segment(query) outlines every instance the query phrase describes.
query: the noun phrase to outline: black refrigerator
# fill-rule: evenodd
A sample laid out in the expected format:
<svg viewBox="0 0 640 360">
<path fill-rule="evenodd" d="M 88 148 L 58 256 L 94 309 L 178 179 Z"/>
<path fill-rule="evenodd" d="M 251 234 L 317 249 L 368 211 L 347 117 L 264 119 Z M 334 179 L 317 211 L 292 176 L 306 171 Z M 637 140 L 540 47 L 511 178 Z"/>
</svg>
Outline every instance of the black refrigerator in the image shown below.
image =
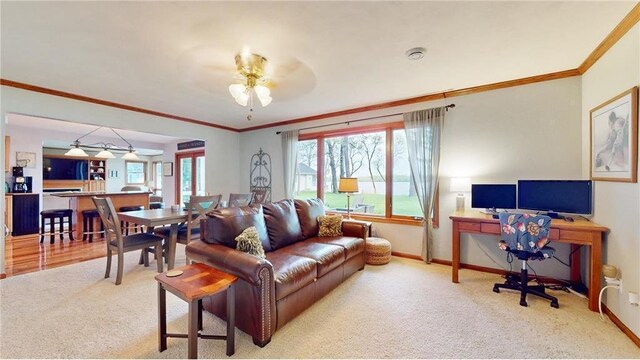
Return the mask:
<svg viewBox="0 0 640 360">
<path fill-rule="evenodd" d="M 27 193 L 13 193 L 13 225 L 12 232 L 13 236 L 18 236 L 22 235 L 35 234 L 39 233 L 39 194 Z"/>
</svg>

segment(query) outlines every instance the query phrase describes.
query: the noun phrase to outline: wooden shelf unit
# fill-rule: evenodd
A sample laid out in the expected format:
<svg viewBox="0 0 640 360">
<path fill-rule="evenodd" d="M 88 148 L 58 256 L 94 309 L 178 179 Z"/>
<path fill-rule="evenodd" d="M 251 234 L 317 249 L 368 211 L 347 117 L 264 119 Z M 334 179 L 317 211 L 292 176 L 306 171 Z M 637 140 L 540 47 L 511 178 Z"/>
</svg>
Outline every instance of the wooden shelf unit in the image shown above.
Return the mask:
<svg viewBox="0 0 640 360">
<path fill-rule="evenodd" d="M 107 160 L 93 157 L 86 158 L 88 165 L 89 176 L 88 180 L 43 180 L 43 189 L 53 189 L 58 188 L 63 189 L 80 189 L 84 192 L 101 192 L 106 191 Z M 51 155 L 45 154 L 44 157 L 55 158 L 69 158 L 62 155 Z"/>
</svg>

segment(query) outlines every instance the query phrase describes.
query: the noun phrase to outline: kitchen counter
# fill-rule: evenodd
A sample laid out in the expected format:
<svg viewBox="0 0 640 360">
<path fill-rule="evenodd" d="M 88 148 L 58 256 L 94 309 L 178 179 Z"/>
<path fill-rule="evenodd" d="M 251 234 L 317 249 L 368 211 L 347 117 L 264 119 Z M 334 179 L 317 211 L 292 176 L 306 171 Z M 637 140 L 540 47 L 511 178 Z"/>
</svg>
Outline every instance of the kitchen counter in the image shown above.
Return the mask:
<svg viewBox="0 0 640 360">
<path fill-rule="evenodd" d="M 103 196 L 123 196 L 132 195 L 149 194 L 153 193 L 149 191 L 120 191 L 116 192 L 59 192 L 47 193 L 52 196 L 65 197 L 82 197 Z"/>
<path fill-rule="evenodd" d="M 73 209 L 75 218 L 74 223 L 76 231 L 75 235 L 77 239 L 82 239 L 82 235 L 84 231 L 82 219 L 82 212 L 85 210 L 91 210 L 96 208 L 91 197 L 109 197 L 113 203 L 116 213 L 122 206 L 142 206 L 146 209 L 149 209 L 149 195 L 152 193 L 148 191 L 119 191 L 117 192 L 70 192 L 48 193 L 50 195 L 70 199 L 70 208 Z"/>
</svg>

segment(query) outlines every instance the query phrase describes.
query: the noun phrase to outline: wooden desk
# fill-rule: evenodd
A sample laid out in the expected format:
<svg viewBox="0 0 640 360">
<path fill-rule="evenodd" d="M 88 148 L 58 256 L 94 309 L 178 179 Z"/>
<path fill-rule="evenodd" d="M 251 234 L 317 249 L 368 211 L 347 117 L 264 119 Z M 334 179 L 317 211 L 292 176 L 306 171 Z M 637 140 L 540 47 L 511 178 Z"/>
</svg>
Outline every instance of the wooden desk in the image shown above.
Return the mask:
<svg viewBox="0 0 640 360">
<path fill-rule="evenodd" d="M 51 193 L 51 195 L 71 199 L 70 204 L 75 213 L 76 239 L 82 239 L 82 235 L 85 230 L 83 229 L 82 214 L 84 210 L 96 209 L 92 199 L 93 196 L 100 197 L 110 197 L 116 210 L 123 206 L 137 206 L 141 205 L 148 209 L 149 207 L 149 196 L 150 192 L 142 191 L 126 191 L 124 192 L 79 192 L 57 193 Z"/>
<path fill-rule="evenodd" d="M 590 246 L 589 277 L 588 287 L 589 309 L 598 312 L 598 295 L 601 285 L 600 271 L 602 264 L 602 235 L 610 229 L 577 216 L 573 223 L 558 219 L 552 219 L 549 237 L 552 242 L 567 243 L 571 244 L 572 255 L 571 260 L 571 281 L 578 281 L 580 273 L 580 257 L 579 252 L 575 251 L 580 245 Z M 495 219 L 491 216 L 475 211 L 464 211 L 456 212 L 449 216 L 452 221 L 452 282 L 458 283 L 458 271 L 460 267 L 460 233 L 473 233 L 501 235 L 499 219 Z"/>
</svg>

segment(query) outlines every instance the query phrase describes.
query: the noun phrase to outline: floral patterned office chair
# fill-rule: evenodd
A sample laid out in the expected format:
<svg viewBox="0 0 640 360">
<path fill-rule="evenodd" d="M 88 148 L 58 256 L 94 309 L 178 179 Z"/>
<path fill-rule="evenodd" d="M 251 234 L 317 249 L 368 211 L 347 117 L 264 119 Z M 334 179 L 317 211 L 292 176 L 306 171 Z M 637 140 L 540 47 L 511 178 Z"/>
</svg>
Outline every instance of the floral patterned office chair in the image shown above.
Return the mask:
<svg viewBox="0 0 640 360">
<path fill-rule="evenodd" d="M 549 242 L 549 233 L 551 221 L 550 217 L 542 215 L 518 214 L 504 212 L 499 214 L 500 223 L 502 238 L 499 243 L 500 248 L 511 253 L 517 257 L 522 263 L 520 276 L 514 275 L 507 275 L 506 280 L 504 284 L 495 284 L 493 288 L 493 292 L 500 293 L 499 289 L 510 289 L 520 291 L 521 295 L 520 300 L 520 306 L 527 306 L 526 297 L 529 294 L 544 298 L 551 301 L 551 306 L 555 308 L 559 307 L 557 298 L 546 294 L 544 286 L 540 285 L 532 286 L 528 286 L 528 278 L 527 261 L 532 259 L 537 260 L 543 260 L 552 257 L 554 252 L 553 248 L 546 246 Z"/>
</svg>

